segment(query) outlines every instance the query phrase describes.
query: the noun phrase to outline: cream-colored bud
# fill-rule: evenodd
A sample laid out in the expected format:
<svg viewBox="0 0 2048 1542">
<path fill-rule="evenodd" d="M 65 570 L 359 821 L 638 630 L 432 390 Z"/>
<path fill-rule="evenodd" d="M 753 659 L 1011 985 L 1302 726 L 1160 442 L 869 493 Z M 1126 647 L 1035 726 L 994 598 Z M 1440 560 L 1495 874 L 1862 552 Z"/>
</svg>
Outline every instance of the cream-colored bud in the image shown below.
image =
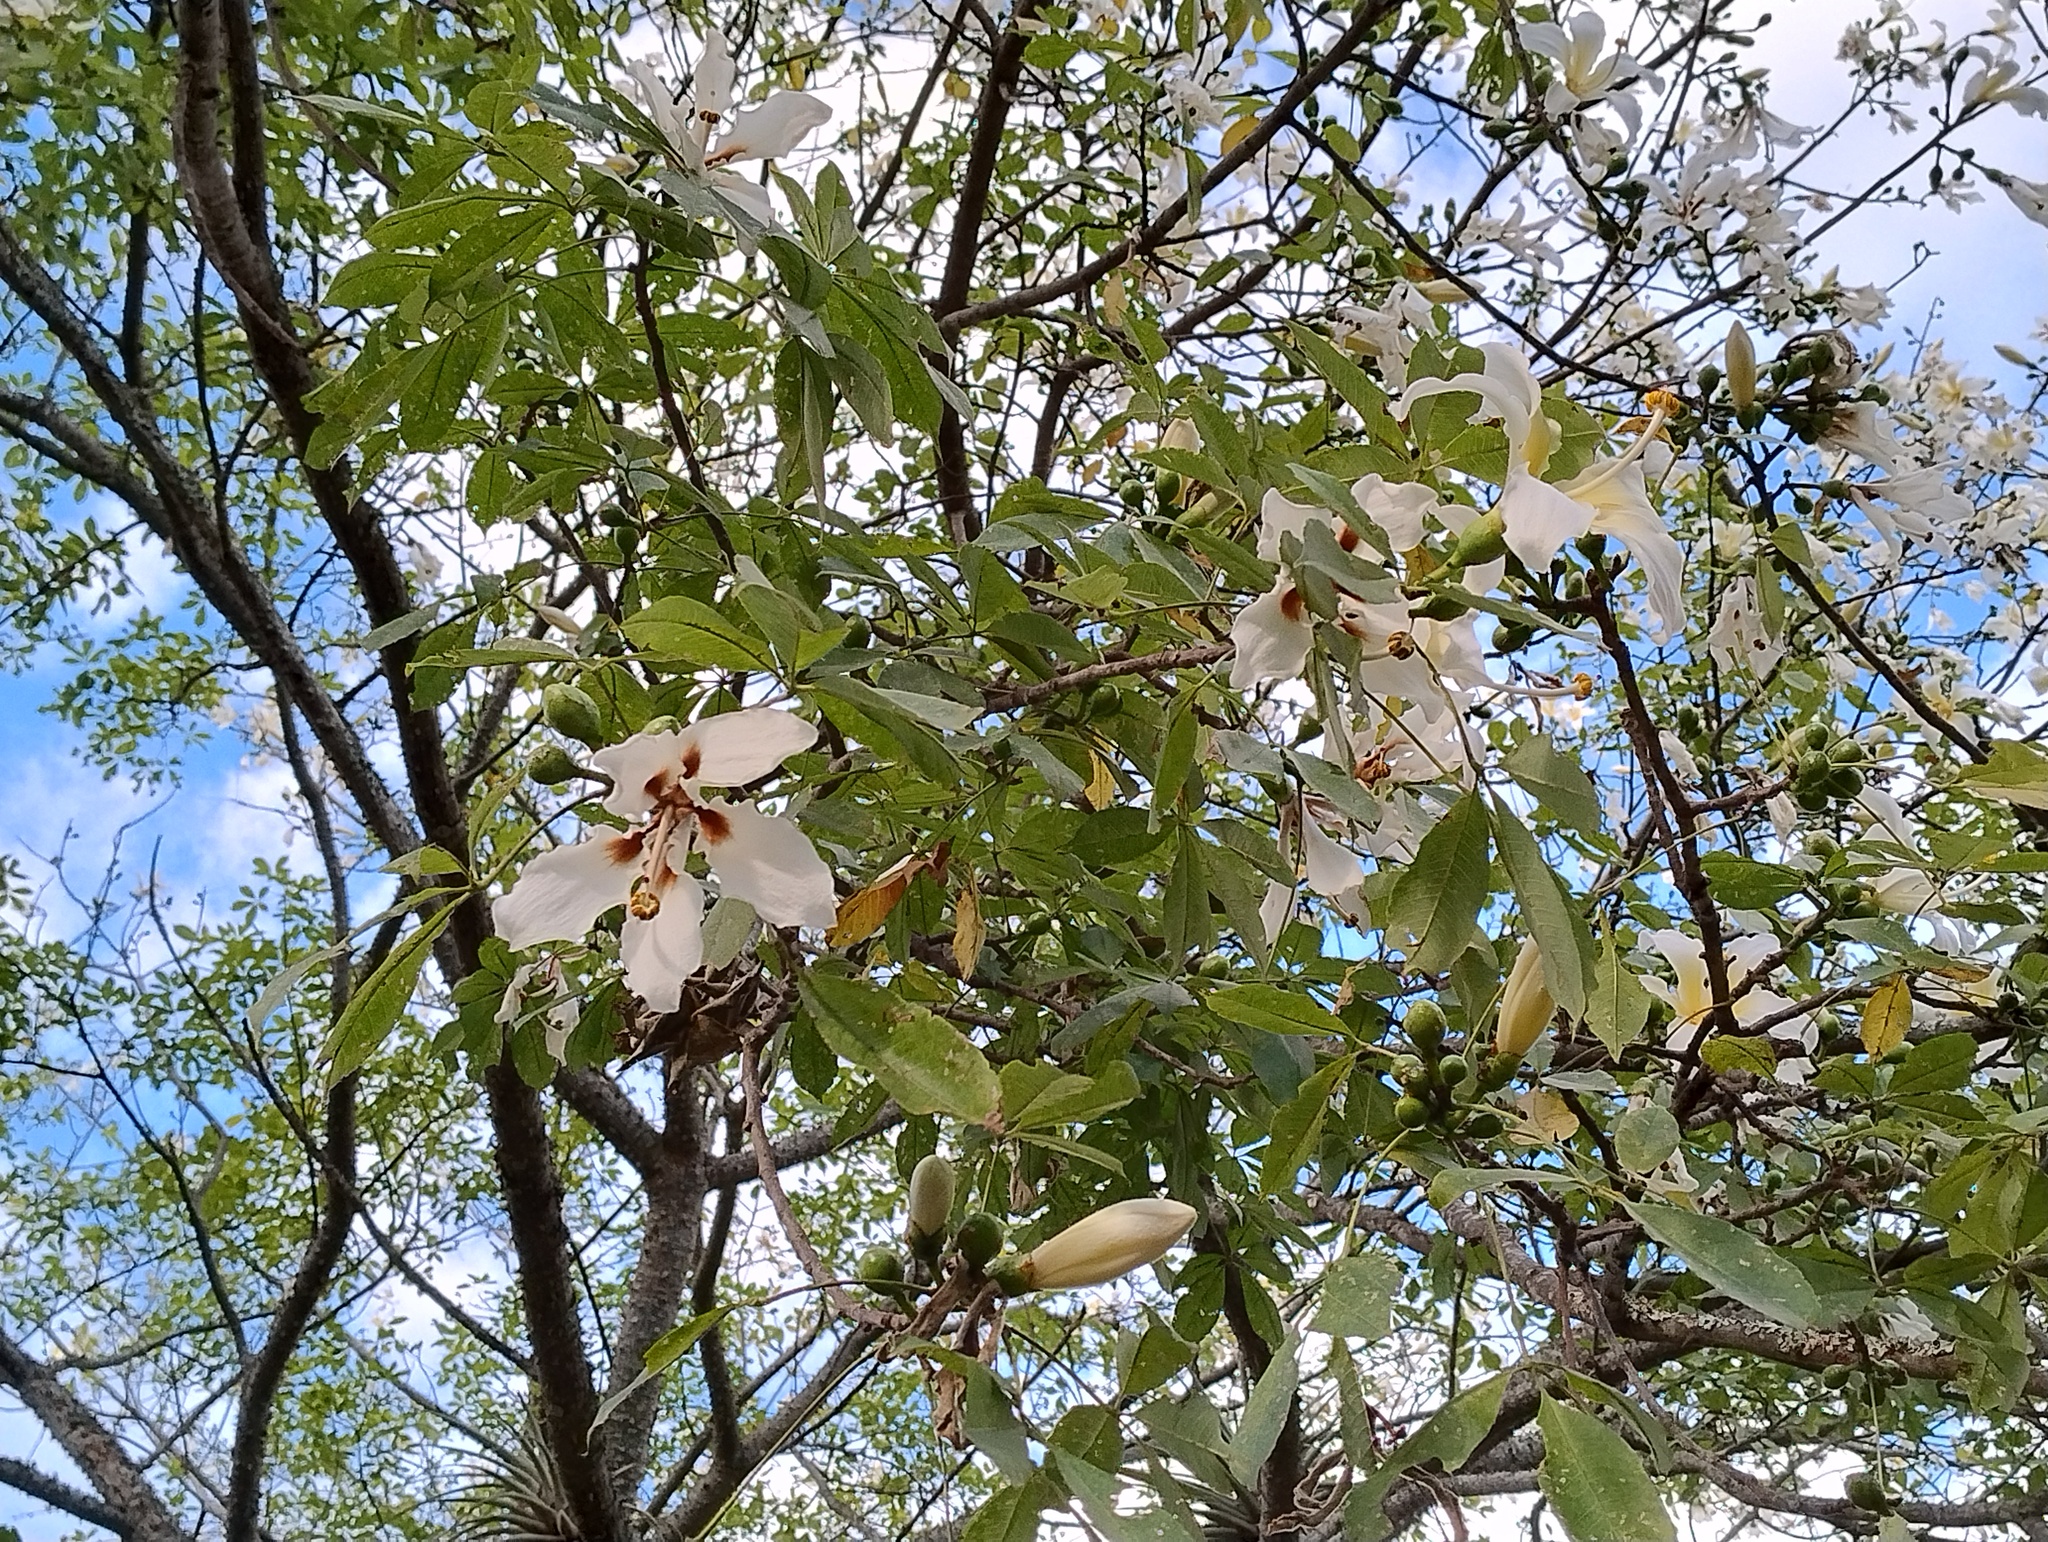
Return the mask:
<svg viewBox="0 0 2048 1542">
<path fill-rule="evenodd" d="M 1731 324 L 1724 347 L 1724 360 L 1731 401 L 1738 411 L 1746 409 L 1754 402 L 1758 377 L 1754 347 L 1746 330 L 1739 321 Z"/>
<path fill-rule="evenodd" d="M 1544 983 L 1542 953 L 1532 938 L 1523 943 L 1506 983 L 1498 1016 L 1495 1037 L 1496 1052 L 1519 1060 L 1535 1042 L 1553 1019 L 1555 1005 Z"/>
<path fill-rule="evenodd" d="M 1122 1201 L 1087 1216 L 1040 1245 L 1022 1260 L 1016 1271 L 1028 1289 L 1046 1290 L 1092 1286 L 1110 1281 L 1161 1258 L 1193 1226 L 1197 1212 L 1188 1204 L 1168 1199 L 1147 1198 Z"/>
<path fill-rule="evenodd" d="M 1160 447 L 1166 449 L 1176 449 L 1194 452 L 1201 450 L 1201 439 L 1196 426 L 1188 418 L 1175 418 L 1167 426 L 1160 440 Z"/>
<path fill-rule="evenodd" d="M 955 1196 L 956 1176 L 952 1163 L 942 1156 L 931 1153 L 917 1163 L 910 1178 L 906 1222 L 906 1238 L 914 1249 L 935 1247 L 944 1234 Z"/>
<path fill-rule="evenodd" d="M 1450 278 L 1437 278 L 1415 282 L 1412 287 L 1424 299 L 1436 304 L 1455 304 L 1464 302 L 1472 298 L 1470 290 L 1466 284 Z"/>
</svg>

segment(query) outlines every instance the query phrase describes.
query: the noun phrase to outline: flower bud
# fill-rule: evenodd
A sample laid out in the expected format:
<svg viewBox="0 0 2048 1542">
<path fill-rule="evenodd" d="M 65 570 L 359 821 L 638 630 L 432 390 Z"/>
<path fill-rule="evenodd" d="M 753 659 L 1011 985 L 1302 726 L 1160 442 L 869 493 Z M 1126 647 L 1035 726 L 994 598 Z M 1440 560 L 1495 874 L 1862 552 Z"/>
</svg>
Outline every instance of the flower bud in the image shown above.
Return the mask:
<svg viewBox="0 0 2048 1542">
<path fill-rule="evenodd" d="M 1532 938 L 1523 943 L 1506 983 L 1496 1026 L 1495 1048 L 1498 1053 L 1519 1061 L 1551 1022 L 1556 1007 L 1544 984 L 1542 953 Z"/>
<path fill-rule="evenodd" d="M 1471 521 L 1459 535 L 1445 555 L 1443 566 L 1452 572 L 1490 562 L 1506 553 L 1504 517 L 1495 509 Z"/>
<path fill-rule="evenodd" d="M 1197 452 L 1201 449 L 1201 439 L 1196 426 L 1187 418 L 1176 418 L 1169 423 L 1161 437 L 1160 444 L 1161 449 L 1174 449 Z"/>
<path fill-rule="evenodd" d="M 943 1156 L 932 1154 L 920 1159 L 910 1178 L 905 1235 L 913 1251 L 921 1257 L 934 1257 L 943 1238 L 955 1195 L 956 1180 L 954 1166 Z"/>
<path fill-rule="evenodd" d="M 1086 1287 L 1113 1280 L 1162 1257 L 1193 1226 L 1197 1213 L 1192 1206 L 1169 1199 L 1146 1198 L 1118 1202 L 1081 1219 L 1032 1251 L 1004 1274 L 1029 1289 L 1040 1290 Z"/>
<path fill-rule="evenodd" d="M 1724 346 L 1724 358 L 1731 402 L 1738 411 L 1746 410 L 1754 402 L 1757 383 L 1756 358 L 1752 342 L 1744 327 L 1737 321 L 1731 325 Z"/>
<path fill-rule="evenodd" d="M 1470 293 L 1464 284 L 1449 278 L 1425 279 L 1413 284 L 1414 291 L 1424 299 L 1437 304 L 1457 304 L 1470 299 Z"/>
<path fill-rule="evenodd" d="M 527 764 L 528 775 L 534 782 L 548 786 L 562 786 L 580 775 L 582 769 L 568 751 L 558 744 L 545 743 L 533 753 Z"/>
<path fill-rule="evenodd" d="M 558 682 L 545 687 L 542 694 L 542 713 L 548 726 L 564 736 L 594 747 L 602 744 L 604 739 L 600 714 L 596 702 L 577 686 Z"/>
</svg>

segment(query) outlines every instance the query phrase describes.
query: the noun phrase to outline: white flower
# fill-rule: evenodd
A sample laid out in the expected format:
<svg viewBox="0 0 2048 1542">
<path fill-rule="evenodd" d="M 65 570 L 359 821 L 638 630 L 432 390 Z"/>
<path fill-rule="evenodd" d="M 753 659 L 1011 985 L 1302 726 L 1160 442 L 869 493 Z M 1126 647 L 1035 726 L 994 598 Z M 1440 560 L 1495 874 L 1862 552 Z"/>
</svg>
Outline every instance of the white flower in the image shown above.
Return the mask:
<svg viewBox="0 0 2048 1542">
<path fill-rule="evenodd" d="M 2014 205 L 2026 218 L 2035 223 L 2048 226 L 2048 182 L 2031 181 L 1988 168 L 1985 173 L 2003 190 Z"/>
<path fill-rule="evenodd" d="M 702 963 L 702 889 L 684 865 L 691 850 L 701 848 L 724 893 L 748 902 L 768 925 L 824 927 L 837 913 L 831 873 L 807 839 L 790 819 L 764 813 L 750 803 L 706 800 L 700 786 L 738 787 L 757 780 L 815 741 L 817 728 L 788 712 L 757 707 L 717 716 L 675 732 L 637 735 L 590 757 L 614 781 L 602 807 L 638 826 L 626 831 L 594 826 L 580 839 L 529 860 L 512 889 L 494 903 L 493 916 L 499 934 L 513 949 L 582 939 L 606 910 L 623 903 L 629 908 L 620 943 L 627 984 L 657 1012 L 675 1010 L 683 983 Z"/>
<path fill-rule="evenodd" d="M 1579 107 L 1608 100 L 1628 124 L 1631 137 L 1640 130 L 1640 109 L 1622 88 L 1645 76 L 1642 67 L 1622 49 L 1605 55 L 1606 27 L 1600 16 L 1589 9 L 1576 12 L 1563 24 L 1546 21 L 1521 24 L 1520 40 L 1531 51 L 1546 56 L 1559 66 L 1557 75 L 1545 93 L 1544 107 L 1549 116 L 1561 118 Z"/>
<path fill-rule="evenodd" d="M 774 217 L 765 188 L 721 168 L 740 161 L 771 160 L 787 154 L 833 115 L 823 98 L 802 91 L 776 90 L 763 102 L 733 114 L 735 67 L 724 35 L 715 30 L 707 34 L 688 102 L 678 103 L 651 60 L 636 61 L 626 68 L 663 137 L 671 159 L 685 175 L 701 180 L 759 222 L 766 223 Z M 723 137 L 714 145 L 709 142 L 712 131 L 725 125 L 728 113 L 733 115 Z"/>
<path fill-rule="evenodd" d="M 1893 420 L 1874 402 L 1858 401 L 1836 409 L 1818 443 L 1826 450 L 1851 453 L 1889 472 L 1896 468 L 1900 446 L 1893 432 Z"/>
<path fill-rule="evenodd" d="M 1713 1010 L 1714 1001 L 1703 944 L 1696 938 L 1673 928 L 1649 932 L 1646 936 L 1673 969 L 1675 986 L 1648 975 L 1642 982 L 1671 1006 L 1673 1018 L 1667 1041 L 1670 1048 L 1683 1049 L 1692 1042 Z M 1776 944 L 1767 936 L 1753 934 L 1734 938 L 1724 946 L 1724 970 L 1731 990 L 1738 989 L 1746 977 L 1775 950 Z M 1733 1017 L 1743 1026 L 1792 1006 L 1788 999 L 1770 990 L 1751 988 L 1733 1003 Z M 1819 1041 L 1811 1015 L 1770 1024 L 1770 1036 L 1797 1041 L 1810 1051 Z"/>
<path fill-rule="evenodd" d="M 1977 45 L 1965 50 L 1965 55 L 1985 60 L 1963 88 L 1964 105 L 2008 103 L 2021 114 L 2038 118 L 2048 118 L 2048 91 L 2023 80 L 2021 64 L 2007 49 L 1995 55 L 1989 49 Z"/>
<path fill-rule="evenodd" d="M 1042 1290 L 1084 1287 L 1108 1282 L 1160 1258 L 1194 1225 L 1196 1210 L 1175 1200 L 1146 1198 L 1118 1202 L 1083 1218 L 1031 1251 L 1017 1267 L 1025 1288 Z"/>
<path fill-rule="evenodd" d="M 1534 571 L 1546 569 L 1566 541 L 1594 532 L 1614 536 L 1633 552 L 1649 583 L 1651 606 L 1666 636 L 1683 629 L 1683 553 L 1649 502 L 1641 461 L 1663 420 L 1659 411 L 1636 441 L 1622 456 L 1600 458 L 1570 482 L 1554 485 L 1541 479 L 1562 434 L 1545 410 L 1541 388 L 1525 355 L 1509 344 L 1492 342 L 1483 345 L 1484 370 L 1414 382 L 1392 407 L 1395 417 L 1406 418 L 1420 399 L 1454 393 L 1476 393 L 1482 401 L 1472 420 L 1499 419 L 1508 440 L 1508 467 L 1496 508 L 1508 548 Z"/>
</svg>

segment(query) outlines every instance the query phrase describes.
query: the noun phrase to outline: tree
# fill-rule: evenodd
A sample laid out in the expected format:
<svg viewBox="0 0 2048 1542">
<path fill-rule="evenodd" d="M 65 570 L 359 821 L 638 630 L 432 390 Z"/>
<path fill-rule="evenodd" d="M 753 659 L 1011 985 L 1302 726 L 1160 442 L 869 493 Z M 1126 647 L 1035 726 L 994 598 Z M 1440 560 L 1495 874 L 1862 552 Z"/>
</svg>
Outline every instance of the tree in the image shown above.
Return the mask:
<svg viewBox="0 0 2048 1542">
<path fill-rule="evenodd" d="M 1967 29 L 1844 17 L 1844 113 L 1824 130 L 1784 122 L 1744 54 L 1766 23 L 1726 0 L 1591 10 L 1453 0 L 1146 6 L 624 8 L 579 0 L 360 7 L 0 2 L 0 420 L 14 517 L 0 538 L 11 647 L 103 775 L 176 789 L 225 743 L 289 769 L 283 808 L 311 846 L 255 862 L 231 899 L 190 894 L 130 852 L 58 854 L 69 904 L 10 870 L 1 1087 L 8 1183 L 0 1384 L 38 1435 L 0 1474 L 65 1528 L 136 1538 L 705 1535 L 1366 1537 L 1463 1524 L 1464 1503 L 1528 1494 L 1575 1540 L 1672 1536 L 1678 1512 L 1738 1530 L 2047 1535 L 2040 1058 L 2048 1005 L 2038 724 L 2040 362 L 2008 347 L 2012 400 L 1924 338 L 1866 357 L 1888 298 L 1817 257 L 1866 210 L 2001 200 L 2044 224 L 2042 185 L 1977 161 L 1980 125 L 2048 111 L 2039 10 L 2013 3 Z M 108 632 L 88 614 L 160 549 L 182 587 Z"/>
</svg>

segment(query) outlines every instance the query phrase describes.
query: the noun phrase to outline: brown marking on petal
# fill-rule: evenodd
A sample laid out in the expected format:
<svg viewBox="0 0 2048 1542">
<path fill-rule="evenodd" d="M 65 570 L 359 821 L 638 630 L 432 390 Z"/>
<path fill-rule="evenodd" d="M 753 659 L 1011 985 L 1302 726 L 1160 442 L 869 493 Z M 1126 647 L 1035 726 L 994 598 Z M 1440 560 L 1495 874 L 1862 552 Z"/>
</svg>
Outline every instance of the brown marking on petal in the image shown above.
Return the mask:
<svg viewBox="0 0 2048 1542">
<path fill-rule="evenodd" d="M 698 828 L 706 844 L 719 844 L 729 839 L 731 832 L 731 822 L 725 814 L 715 809 L 699 806 L 696 811 Z"/>
<path fill-rule="evenodd" d="M 692 744 L 683 751 L 681 764 L 683 780 L 695 780 L 701 767 L 702 751 L 698 745 Z"/>
<path fill-rule="evenodd" d="M 638 861 L 642 852 L 645 832 L 610 833 L 603 837 L 606 857 L 614 866 L 628 866 Z"/>
<path fill-rule="evenodd" d="M 1360 537 L 1357 531 L 1346 523 L 1341 525 L 1337 534 L 1337 539 L 1341 549 L 1347 552 L 1353 551 L 1359 543 Z"/>
<path fill-rule="evenodd" d="M 648 778 L 643 787 L 643 793 L 651 801 L 658 804 L 667 800 L 672 779 L 669 769 L 664 767 Z"/>
<path fill-rule="evenodd" d="M 1290 587 L 1282 592 L 1280 599 L 1280 608 L 1284 617 L 1291 622 L 1299 622 L 1305 614 L 1305 606 L 1298 588 Z"/>
</svg>

